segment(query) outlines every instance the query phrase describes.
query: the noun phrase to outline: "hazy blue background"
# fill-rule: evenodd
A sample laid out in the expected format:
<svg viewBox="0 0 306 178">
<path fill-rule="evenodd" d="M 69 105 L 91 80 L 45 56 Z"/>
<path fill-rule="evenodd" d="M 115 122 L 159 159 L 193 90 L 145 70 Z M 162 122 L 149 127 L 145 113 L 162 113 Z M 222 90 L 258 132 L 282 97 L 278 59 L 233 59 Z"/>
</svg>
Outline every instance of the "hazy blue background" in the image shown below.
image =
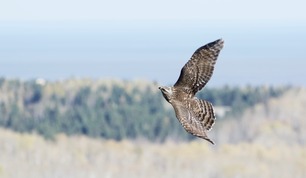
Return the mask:
<svg viewBox="0 0 306 178">
<path fill-rule="evenodd" d="M 225 46 L 220 55 L 213 78 L 209 84 L 211 86 L 225 85 L 266 84 L 280 85 L 287 84 L 305 86 L 306 68 L 306 3 L 302 0 L 243 1 L 239 0 L 228 1 L 224 0 L 208 1 L 193 0 L 189 1 L 142 1 L 138 0 L 126 1 L 105 1 L 91 0 L 87 1 L 73 0 L 63 1 L 57 0 L 51 1 L 27 0 L 29 1 L 12 0 L 0 2 L 0 76 L 12 78 L 31 79 L 39 77 L 53 80 L 57 80 L 74 77 L 137 79 L 146 79 L 156 81 L 162 84 L 170 84 L 175 82 L 181 68 L 198 47 L 221 37 L 225 40 Z"/>
</svg>

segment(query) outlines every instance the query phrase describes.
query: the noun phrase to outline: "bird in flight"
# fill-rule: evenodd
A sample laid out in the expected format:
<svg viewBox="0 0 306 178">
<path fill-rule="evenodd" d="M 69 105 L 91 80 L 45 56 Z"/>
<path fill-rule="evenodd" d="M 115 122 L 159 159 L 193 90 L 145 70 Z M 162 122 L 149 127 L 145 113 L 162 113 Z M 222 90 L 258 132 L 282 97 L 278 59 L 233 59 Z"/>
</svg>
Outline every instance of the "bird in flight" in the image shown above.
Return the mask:
<svg viewBox="0 0 306 178">
<path fill-rule="evenodd" d="M 159 87 L 166 101 L 170 103 L 173 107 L 177 118 L 182 125 L 185 130 L 195 136 L 199 137 L 208 141 L 213 144 L 215 143 L 212 140 L 208 138 L 207 133 L 212 127 L 216 119 L 213 107 L 211 103 L 205 100 L 199 99 L 195 97 L 195 94 L 205 86 L 210 79 L 213 73 L 215 63 L 221 50 L 223 47 L 224 41 L 220 39 L 213 42 L 207 44 L 203 46 L 196 50 L 189 60 L 184 66 L 181 70 L 180 76 L 176 82 L 173 87 Z"/>
</svg>

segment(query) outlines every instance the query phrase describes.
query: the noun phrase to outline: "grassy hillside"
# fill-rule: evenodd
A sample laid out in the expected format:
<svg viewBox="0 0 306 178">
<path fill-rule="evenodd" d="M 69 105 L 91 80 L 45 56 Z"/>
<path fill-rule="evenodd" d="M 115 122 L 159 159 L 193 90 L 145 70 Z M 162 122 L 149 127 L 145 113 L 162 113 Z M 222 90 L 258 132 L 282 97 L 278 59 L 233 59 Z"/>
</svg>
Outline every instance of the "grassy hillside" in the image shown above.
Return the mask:
<svg viewBox="0 0 306 178">
<path fill-rule="evenodd" d="M 45 141 L 41 136 L 25 134 L 13 133 L 12 131 L 0 129 L 0 177 L 3 178 L 52 178 L 56 177 L 77 178 L 89 177 L 96 178 L 142 177 L 151 178 L 162 177 L 160 178 L 173 177 L 181 178 L 190 177 L 208 177 L 221 178 L 226 177 L 231 178 L 238 177 L 259 178 L 286 178 L 290 177 L 303 178 L 306 176 L 306 146 L 295 144 L 281 144 L 265 145 L 258 142 L 230 144 L 220 144 L 217 146 L 213 146 L 201 140 L 176 143 L 168 141 L 163 144 L 139 141 L 119 141 L 91 139 L 83 136 L 74 136 L 68 137 L 64 135 L 58 135 L 55 142 Z"/>
<path fill-rule="evenodd" d="M 219 119 L 213 130 L 208 134 L 215 139 L 216 145 L 214 146 L 200 139 L 189 142 L 175 141 L 169 138 L 163 143 L 150 142 L 139 138 L 132 141 L 124 140 L 118 141 L 93 138 L 82 136 L 67 136 L 63 134 L 57 135 L 54 141 L 48 140 L 37 134 L 23 134 L 0 128 L 0 177 L 9 178 L 37 177 L 42 178 L 64 177 L 68 178 L 89 177 L 108 177 L 112 178 L 123 177 L 179 177 L 206 177 L 221 178 L 225 177 L 232 178 L 240 177 L 257 178 L 286 178 L 290 177 L 301 178 L 306 177 L 306 121 L 304 117 L 306 113 L 306 88 L 294 88 L 286 92 L 278 98 L 272 98 L 263 103 L 258 103 L 254 107 L 247 109 L 240 118 L 228 118 Z"/>
</svg>

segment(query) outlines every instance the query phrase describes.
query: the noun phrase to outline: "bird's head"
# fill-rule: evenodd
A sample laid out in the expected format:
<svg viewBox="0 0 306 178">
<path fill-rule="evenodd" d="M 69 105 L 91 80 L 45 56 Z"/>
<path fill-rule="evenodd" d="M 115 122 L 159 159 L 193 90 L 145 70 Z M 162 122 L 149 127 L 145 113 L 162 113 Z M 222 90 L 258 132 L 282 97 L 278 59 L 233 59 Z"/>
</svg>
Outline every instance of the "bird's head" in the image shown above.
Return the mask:
<svg viewBox="0 0 306 178">
<path fill-rule="evenodd" d="M 160 86 L 159 88 L 161 91 L 165 99 L 170 103 L 171 101 L 171 97 L 173 93 L 172 87 L 164 87 Z"/>
</svg>

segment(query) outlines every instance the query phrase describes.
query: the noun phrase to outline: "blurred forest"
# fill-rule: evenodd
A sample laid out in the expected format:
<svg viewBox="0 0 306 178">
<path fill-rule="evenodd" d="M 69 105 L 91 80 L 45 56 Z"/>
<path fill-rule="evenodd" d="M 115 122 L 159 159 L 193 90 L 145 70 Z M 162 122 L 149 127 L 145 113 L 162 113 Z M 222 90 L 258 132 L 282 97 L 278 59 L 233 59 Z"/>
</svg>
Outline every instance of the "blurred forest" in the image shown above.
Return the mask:
<svg viewBox="0 0 306 178">
<path fill-rule="evenodd" d="M 73 79 L 56 82 L 49 82 L 39 79 L 30 81 L 8 80 L 0 78 L 0 125 L 5 128 L 12 129 L 19 132 L 36 132 L 42 135 L 46 138 L 51 139 L 57 134 L 64 133 L 68 135 L 79 134 L 94 137 L 99 137 L 118 140 L 126 139 L 147 139 L 153 141 L 164 141 L 169 138 L 183 140 L 195 139 L 192 135 L 186 134 L 175 117 L 174 112 L 170 104 L 166 103 L 161 94 L 156 83 L 152 83 L 144 81 L 126 81 L 78 79 Z M 219 118 L 232 116 L 233 117 L 241 115 L 244 110 L 258 103 L 265 103 L 271 98 L 277 97 L 281 95 L 291 87 L 246 87 L 242 88 L 225 86 L 220 88 L 211 88 L 205 89 L 198 94 L 199 98 L 206 99 L 214 104 Z"/>
<path fill-rule="evenodd" d="M 40 79 L 30 81 L 10 80 L 2 78 L 0 82 L 0 124 L 0 178 L 51 178 L 55 177 L 78 178 L 88 177 L 95 178 L 139 177 L 156 178 L 176 177 L 181 178 L 188 177 L 235 178 L 239 177 L 258 178 L 286 178 L 290 177 L 301 178 L 306 177 L 306 109 L 306 88 L 292 87 L 273 87 L 261 86 L 208 88 L 199 93 L 198 97 L 207 99 L 215 105 L 217 116 L 217 121 L 209 135 L 217 145 L 213 145 L 203 140 L 192 136 L 184 131 L 175 117 L 172 107 L 163 99 L 156 83 L 143 81 L 72 79 L 54 82 L 50 82 Z"/>
<path fill-rule="evenodd" d="M 295 87 L 233 87 L 209 88 L 200 93 L 199 96 L 213 101 L 219 114 L 213 130 L 207 134 L 215 141 L 216 145 L 212 145 L 204 140 L 193 137 L 186 133 L 175 118 L 171 106 L 165 102 L 157 88 L 157 84 L 143 81 L 94 80 L 74 79 L 56 82 L 47 82 L 43 80 L 23 81 L 2 79 L 0 84 L 1 122 L 0 137 L 0 178 L 52 178 L 56 177 L 77 178 L 89 177 L 94 178 L 104 177 L 108 178 L 131 177 L 163 178 L 172 177 L 182 178 L 187 177 L 201 178 L 205 177 L 216 178 L 226 177 L 231 178 L 286 178 L 290 177 L 301 178 L 306 177 L 306 119 L 306 89 Z M 223 113 L 222 108 L 227 112 Z"/>
</svg>

